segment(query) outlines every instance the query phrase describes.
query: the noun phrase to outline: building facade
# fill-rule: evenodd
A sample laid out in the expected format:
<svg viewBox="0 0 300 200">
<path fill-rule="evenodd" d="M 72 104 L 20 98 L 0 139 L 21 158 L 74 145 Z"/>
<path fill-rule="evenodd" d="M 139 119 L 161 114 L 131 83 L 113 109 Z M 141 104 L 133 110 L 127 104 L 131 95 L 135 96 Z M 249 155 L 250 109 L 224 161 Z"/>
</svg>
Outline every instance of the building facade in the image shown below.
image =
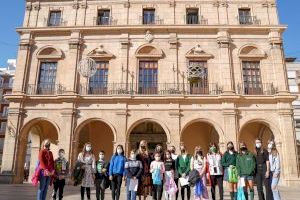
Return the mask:
<svg viewBox="0 0 300 200">
<path fill-rule="evenodd" d="M 288 90 L 287 76 L 282 44 L 282 34 L 287 27 L 279 23 L 275 0 L 220 1 L 210 0 L 193 1 L 179 0 L 142 1 L 138 0 L 121 1 L 97 0 L 27 1 L 23 27 L 16 29 L 20 35 L 16 76 L 12 94 L 6 97 L 10 102 L 9 119 L 4 147 L 1 177 L 8 182 L 21 183 L 27 144 L 31 144 L 30 169 L 34 169 L 41 141 L 46 138 L 52 139 L 52 150 L 56 153 L 58 148 L 64 148 L 73 165 L 85 142 L 91 141 L 95 154 L 102 148 L 110 156 L 115 146 L 122 143 L 127 151 L 136 147 L 140 139 L 147 139 L 151 150 L 158 142 L 165 146 L 185 144 L 192 155 L 196 145 L 200 145 L 206 151 L 210 142 L 217 142 L 223 152 L 228 141 L 233 141 L 237 146 L 239 141 L 245 141 L 249 149 L 254 151 L 254 141 L 256 137 L 262 137 L 265 146 L 269 138 L 274 138 L 283 159 L 282 182 L 291 185 L 299 183 L 299 171 L 297 167 L 297 157 L 292 102 L 296 98 Z M 92 68 L 86 69 L 82 62 L 91 57 L 95 62 Z"/>
<path fill-rule="evenodd" d="M 4 97 L 5 95 L 10 94 L 11 94 L 15 71 L 16 65 L 16 60 L 14 59 L 9 59 L 7 62 L 7 67 L 0 68 L 0 168 L 1 170 L 2 163 L 3 149 L 7 122 L 8 110 L 9 103 Z"/>
</svg>

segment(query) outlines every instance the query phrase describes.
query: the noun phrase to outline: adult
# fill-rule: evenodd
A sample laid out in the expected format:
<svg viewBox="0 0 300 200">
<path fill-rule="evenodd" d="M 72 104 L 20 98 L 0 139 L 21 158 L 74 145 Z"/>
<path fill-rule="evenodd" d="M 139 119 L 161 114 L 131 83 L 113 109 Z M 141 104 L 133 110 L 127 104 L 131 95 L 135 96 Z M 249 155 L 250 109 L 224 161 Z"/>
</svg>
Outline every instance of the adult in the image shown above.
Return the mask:
<svg viewBox="0 0 300 200">
<path fill-rule="evenodd" d="M 175 146 L 171 146 L 170 148 L 171 154 L 172 159 L 175 161 L 175 167 L 174 176 L 174 180 L 176 184 L 176 185 L 178 189 L 178 183 L 179 177 L 176 164 L 177 164 L 177 160 L 178 156 L 176 153 L 176 149 Z M 178 200 L 179 189 L 178 191 L 177 189 L 176 196 L 176 200 Z"/>
</svg>

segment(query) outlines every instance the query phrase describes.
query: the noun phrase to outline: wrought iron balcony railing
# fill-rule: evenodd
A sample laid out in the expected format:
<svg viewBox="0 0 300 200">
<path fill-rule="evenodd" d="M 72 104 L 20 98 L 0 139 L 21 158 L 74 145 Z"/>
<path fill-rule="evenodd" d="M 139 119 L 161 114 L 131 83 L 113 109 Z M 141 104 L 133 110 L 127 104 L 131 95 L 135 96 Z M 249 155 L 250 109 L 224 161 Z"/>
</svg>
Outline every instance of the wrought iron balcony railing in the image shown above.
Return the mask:
<svg viewBox="0 0 300 200">
<path fill-rule="evenodd" d="M 50 27 L 65 26 L 67 25 L 67 21 L 66 21 L 62 18 L 54 19 L 56 20 L 51 20 L 47 18 L 44 18 L 44 25 Z"/>
<path fill-rule="evenodd" d="M 53 95 L 62 94 L 64 90 L 63 86 L 59 84 L 29 84 L 27 88 L 27 94 L 30 95 Z"/>
<path fill-rule="evenodd" d="M 202 16 L 194 15 L 187 15 L 185 16 L 184 17 L 185 23 L 187 24 L 191 24 L 206 25 L 208 24 L 208 20 L 203 18 Z"/>
<path fill-rule="evenodd" d="M 260 23 L 260 19 L 259 21 L 256 16 L 251 16 L 241 15 L 237 17 L 238 19 L 239 24 L 242 25 L 260 25 L 261 21 Z"/>
<path fill-rule="evenodd" d="M 241 95 L 273 95 L 277 93 L 277 88 L 274 87 L 273 83 L 239 83 L 237 86 L 237 93 Z"/>
<path fill-rule="evenodd" d="M 0 86 L 1 89 L 12 89 L 13 85 L 12 83 L 1 83 Z"/>
<path fill-rule="evenodd" d="M 162 25 L 164 24 L 164 20 L 159 18 L 159 16 L 156 16 L 147 15 L 143 16 L 140 16 L 140 24 L 145 25 Z"/>
<path fill-rule="evenodd" d="M 95 17 L 94 20 L 94 25 L 101 26 L 112 26 L 117 25 L 117 20 L 112 18 L 111 16 L 109 17 L 97 16 L 99 17 Z"/>
<path fill-rule="evenodd" d="M 110 83 L 112 84 L 92 85 L 82 84 L 79 90 L 79 94 L 84 95 L 151 95 L 149 96 L 156 95 L 218 95 L 222 93 L 222 88 L 217 85 L 219 84 L 205 84 L 173 83 L 145 83 L 141 84 L 131 83 L 127 84 L 123 83 Z"/>
</svg>

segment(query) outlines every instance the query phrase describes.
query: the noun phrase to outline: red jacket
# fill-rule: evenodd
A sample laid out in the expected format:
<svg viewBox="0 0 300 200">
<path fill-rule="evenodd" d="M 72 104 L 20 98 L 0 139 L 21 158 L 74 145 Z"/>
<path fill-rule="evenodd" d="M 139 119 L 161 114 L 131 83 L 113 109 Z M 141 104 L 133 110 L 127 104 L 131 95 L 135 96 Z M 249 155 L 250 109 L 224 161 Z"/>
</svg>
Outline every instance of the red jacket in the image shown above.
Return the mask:
<svg viewBox="0 0 300 200">
<path fill-rule="evenodd" d="M 48 170 L 49 172 L 53 172 L 54 170 L 54 162 L 53 155 L 51 151 L 46 149 L 44 149 L 40 151 L 39 155 L 40 169 L 44 170 Z"/>
</svg>

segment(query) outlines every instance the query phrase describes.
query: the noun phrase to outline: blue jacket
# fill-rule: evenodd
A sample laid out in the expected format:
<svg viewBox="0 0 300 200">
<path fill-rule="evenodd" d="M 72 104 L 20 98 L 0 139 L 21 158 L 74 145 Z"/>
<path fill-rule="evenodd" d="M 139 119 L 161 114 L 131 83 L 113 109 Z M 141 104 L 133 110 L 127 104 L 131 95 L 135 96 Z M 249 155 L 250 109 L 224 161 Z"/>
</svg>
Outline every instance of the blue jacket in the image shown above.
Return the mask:
<svg viewBox="0 0 300 200">
<path fill-rule="evenodd" d="M 113 155 L 110 162 L 109 171 L 109 176 L 114 176 L 112 175 L 118 174 L 124 176 L 125 172 L 125 164 L 126 160 L 125 156 L 119 155 Z"/>
</svg>

